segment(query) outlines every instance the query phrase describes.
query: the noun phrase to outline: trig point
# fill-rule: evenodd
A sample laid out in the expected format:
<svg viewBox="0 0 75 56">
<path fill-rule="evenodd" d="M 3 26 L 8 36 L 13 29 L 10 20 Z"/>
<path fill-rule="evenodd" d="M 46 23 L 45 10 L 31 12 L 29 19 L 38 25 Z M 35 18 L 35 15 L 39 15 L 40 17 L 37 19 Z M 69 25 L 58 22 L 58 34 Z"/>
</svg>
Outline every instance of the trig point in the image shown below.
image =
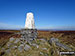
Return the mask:
<svg viewBox="0 0 75 56">
<path fill-rule="evenodd" d="M 29 12 L 28 14 L 27 12 L 25 24 L 25 28 L 21 30 L 21 37 L 24 39 L 22 40 L 26 40 L 28 43 L 32 43 L 30 41 L 35 39 L 36 37 L 37 39 L 37 29 L 35 29 L 34 17 L 33 13 Z"/>
<path fill-rule="evenodd" d="M 27 13 L 26 17 L 25 28 L 28 29 L 35 29 L 34 17 L 33 13 L 29 12 L 30 13 Z"/>
</svg>

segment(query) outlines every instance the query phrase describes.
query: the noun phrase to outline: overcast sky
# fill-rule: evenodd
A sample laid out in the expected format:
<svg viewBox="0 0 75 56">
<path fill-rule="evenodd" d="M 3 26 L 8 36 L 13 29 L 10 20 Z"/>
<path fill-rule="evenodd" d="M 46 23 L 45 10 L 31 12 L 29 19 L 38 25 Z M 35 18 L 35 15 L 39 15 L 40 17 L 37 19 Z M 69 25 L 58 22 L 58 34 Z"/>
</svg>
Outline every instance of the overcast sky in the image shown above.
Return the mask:
<svg viewBox="0 0 75 56">
<path fill-rule="evenodd" d="M 64 29 L 68 29 L 75 30 L 75 0 L 0 0 L 0 29 L 13 29 L 24 28 L 26 17 L 26 13 L 31 12 L 35 15 L 34 16 L 35 24 L 36 28 L 41 29 L 39 28 L 44 29 L 61 29 L 59 28 Z"/>
</svg>

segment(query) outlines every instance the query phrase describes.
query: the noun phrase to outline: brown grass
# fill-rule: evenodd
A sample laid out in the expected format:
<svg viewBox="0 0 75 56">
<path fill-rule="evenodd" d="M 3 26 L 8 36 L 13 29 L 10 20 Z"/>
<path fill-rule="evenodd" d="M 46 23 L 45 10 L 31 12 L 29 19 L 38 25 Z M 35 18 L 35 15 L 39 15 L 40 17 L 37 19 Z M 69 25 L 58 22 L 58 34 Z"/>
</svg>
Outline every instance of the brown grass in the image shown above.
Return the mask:
<svg viewBox="0 0 75 56">
<path fill-rule="evenodd" d="M 38 38 L 46 38 L 48 40 L 52 37 L 54 37 L 60 39 L 62 43 L 64 43 L 68 45 L 73 45 L 74 48 L 75 46 L 75 31 L 44 31 L 38 30 Z M 15 34 L 13 33 L 20 32 L 19 30 L 0 30 L 0 48 L 2 48 L 8 41 L 10 37 L 18 38 L 22 36 L 18 34 Z M 36 54 L 34 54 L 32 55 L 35 56 L 37 54 L 37 56 L 39 56 L 39 54 L 38 53 L 40 53 L 35 51 Z M 35 52 L 31 50 L 33 54 L 34 53 Z M 56 49 L 52 49 L 55 50 L 56 51 Z M 41 49 L 41 44 L 40 47 Z M 42 46 L 44 47 L 43 44 Z M 55 46 L 54 48 L 56 48 Z M 56 54 L 56 52 L 54 53 Z M 53 46 L 52 45 L 52 47 L 53 47 Z M 43 52 L 43 51 L 42 50 L 42 52 Z M 28 51 L 28 53 L 29 53 L 29 52 Z M 25 54 L 26 54 L 26 53 L 25 52 Z M 19 53 L 19 55 L 20 55 L 20 54 Z"/>
<path fill-rule="evenodd" d="M 75 31 L 46 31 L 38 30 L 38 38 L 43 38 L 50 39 L 52 37 L 58 38 L 62 40 L 62 42 L 65 42 L 67 44 L 71 44 L 75 46 L 74 43 L 75 45 Z M 14 35 L 15 32 L 21 32 L 18 30 L 0 30 L 0 44 L 2 44 L 6 42 L 5 40 L 7 40 L 11 37 L 18 38 L 22 36 L 17 34 Z"/>
</svg>

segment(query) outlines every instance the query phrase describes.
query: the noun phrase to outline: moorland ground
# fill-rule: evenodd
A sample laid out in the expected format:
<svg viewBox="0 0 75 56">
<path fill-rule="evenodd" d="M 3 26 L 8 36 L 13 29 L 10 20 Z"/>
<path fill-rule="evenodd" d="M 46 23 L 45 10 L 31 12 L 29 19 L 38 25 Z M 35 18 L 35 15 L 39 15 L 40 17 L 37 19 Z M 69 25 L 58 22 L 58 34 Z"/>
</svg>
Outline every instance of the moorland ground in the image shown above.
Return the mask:
<svg viewBox="0 0 75 56">
<path fill-rule="evenodd" d="M 34 48 L 31 46 L 30 45 L 31 49 L 30 50 L 26 52 L 26 51 L 23 50 L 23 52 L 19 52 L 22 50 L 18 51 L 19 46 L 19 44 L 20 42 L 16 44 L 17 46 L 18 44 L 17 48 L 18 47 L 17 49 L 10 49 L 15 46 L 13 43 L 15 42 L 11 42 L 9 41 L 11 37 L 12 39 L 12 37 L 16 40 L 20 38 L 21 38 L 21 34 L 19 34 L 20 30 L 0 30 L 0 56 L 16 56 L 14 55 L 23 56 L 27 56 L 28 55 L 33 56 L 37 55 L 35 56 L 39 56 L 43 55 L 41 56 L 46 56 L 47 53 L 47 56 L 51 56 L 51 55 L 55 56 L 59 56 L 57 52 L 58 51 L 62 50 L 61 49 L 65 51 L 67 51 L 61 48 L 60 50 L 60 47 L 58 47 L 55 45 L 54 44 L 51 46 L 48 41 L 44 42 L 46 43 L 40 44 L 43 43 L 39 40 L 42 38 L 46 39 L 46 40 L 50 40 L 52 37 L 57 38 L 59 39 L 59 43 L 60 41 L 63 45 L 64 44 L 73 49 L 74 52 L 75 49 L 75 31 L 54 31 L 40 30 L 36 31 L 38 32 L 38 36 L 36 40 L 36 43 L 34 40 L 33 42 L 37 44 L 38 44 L 39 48 Z M 12 45 L 9 47 L 7 46 L 10 42 Z M 11 50 L 7 55 L 5 51 L 8 51 Z M 47 50 L 42 50 L 42 48 L 46 48 L 45 49 L 47 48 Z M 41 55 L 40 54 L 41 51 Z M 53 55 L 52 53 L 53 51 Z"/>
<path fill-rule="evenodd" d="M 50 31 L 40 30 L 36 31 L 38 32 L 38 38 L 44 38 L 48 40 L 53 37 L 57 38 L 61 40 L 61 42 L 65 42 L 64 43 L 73 45 L 75 47 L 74 43 L 75 45 L 75 31 Z M 5 45 L 8 41 L 8 39 L 12 37 L 16 38 L 20 38 L 22 36 L 19 34 L 14 34 L 21 31 L 17 30 L 0 30 L 0 45 L 1 47 Z"/>
</svg>

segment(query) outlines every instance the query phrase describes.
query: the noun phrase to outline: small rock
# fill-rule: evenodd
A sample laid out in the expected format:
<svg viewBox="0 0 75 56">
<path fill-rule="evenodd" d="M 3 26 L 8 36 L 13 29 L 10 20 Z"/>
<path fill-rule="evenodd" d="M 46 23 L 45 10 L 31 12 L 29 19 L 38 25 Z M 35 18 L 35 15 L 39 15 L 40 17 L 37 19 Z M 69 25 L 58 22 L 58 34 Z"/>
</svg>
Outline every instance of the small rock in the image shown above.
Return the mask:
<svg viewBox="0 0 75 56">
<path fill-rule="evenodd" d="M 46 42 L 46 39 L 43 38 L 39 40 L 42 40 L 40 41 Z"/>
<path fill-rule="evenodd" d="M 17 39 L 13 42 L 16 44 L 21 40 L 19 39 Z"/>
<path fill-rule="evenodd" d="M 30 38 L 28 39 L 32 41 L 33 39 L 34 38 Z"/>
<path fill-rule="evenodd" d="M 25 51 L 27 51 L 32 48 L 30 46 L 26 44 L 24 48 Z"/>
<path fill-rule="evenodd" d="M 50 56 L 47 54 L 45 54 L 45 56 Z"/>
<path fill-rule="evenodd" d="M 53 37 L 53 38 L 50 39 L 49 42 L 52 46 L 52 44 L 54 41 L 55 43 L 60 41 L 58 39 Z"/>
<path fill-rule="evenodd" d="M 62 44 L 62 43 L 57 42 L 56 45 L 63 48 L 69 50 L 73 50 L 67 46 Z"/>
<path fill-rule="evenodd" d="M 5 50 L 5 48 L 2 48 L 2 50 Z"/>
<path fill-rule="evenodd" d="M 52 42 L 55 42 L 56 46 L 58 46 L 68 50 L 72 50 L 72 49 L 61 43 L 59 41 L 57 38 L 51 38 L 49 41 L 49 42 L 52 46 Z"/>
<path fill-rule="evenodd" d="M 18 48 L 19 51 L 22 52 L 24 47 L 24 45 L 22 43 Z"/>
<path fill-rule="evenodd" d="M 42 50 L 47 50 L 47 48 L 42 48 Z"/>
<path fill-rule="evenodd" d="M 38 48 L 39 48 L 38 44 L 37 47 Z"/>
<path fill-rule="evenodd" d="M 24 42 L 23 44 L 25 45 L 27 43 Z"/>
<path fill-rule="evenodd" d="M 20 38 L 21 41 L 25 40 L 23 39 L 25 38 Z"/>
<path fill-rule="evenodd" d="M 32 46 L 34 46 L 38 48 L 40 47 L 36 44 L 32 44 Z"/>
<path fill-rule="evenodd" d="M 23 43 L 25 42 L 21 41 L 20 40 L 21 44 L 25 44 Z"/>
<path fill-rule="evenodd" d="M 51 38 L 51 41 L 58 42 L 60 41 L 56 38 Z"/>
<path fill-rule="evenodd" d="M 19 45 L 22 46 L 24 46 L 24 44 Z"/>
<path fill-rule="evenodd" d="M 8 40 L 11 42 L 15 40 L 16 39 L 12 37 Z"/>
<path fill-rule="evenodd" d="M 42 54 L 44 53 L 40 52 L 41 55 L 44 55 Z"/>
<path fill-rule="evenodd" d="M 9 42 L 8 41 L 7 46 L 9 47 L 14 44 Z"/>
<path fill-rule="evenodd" d="M 17 49 L 17 46 L 13 46 L 12 49 Z"/>
<path fill-rule="evenodd" d="M 26 41 L 31 45 L 32 42 L 30 40 Z"/>
</svg>

